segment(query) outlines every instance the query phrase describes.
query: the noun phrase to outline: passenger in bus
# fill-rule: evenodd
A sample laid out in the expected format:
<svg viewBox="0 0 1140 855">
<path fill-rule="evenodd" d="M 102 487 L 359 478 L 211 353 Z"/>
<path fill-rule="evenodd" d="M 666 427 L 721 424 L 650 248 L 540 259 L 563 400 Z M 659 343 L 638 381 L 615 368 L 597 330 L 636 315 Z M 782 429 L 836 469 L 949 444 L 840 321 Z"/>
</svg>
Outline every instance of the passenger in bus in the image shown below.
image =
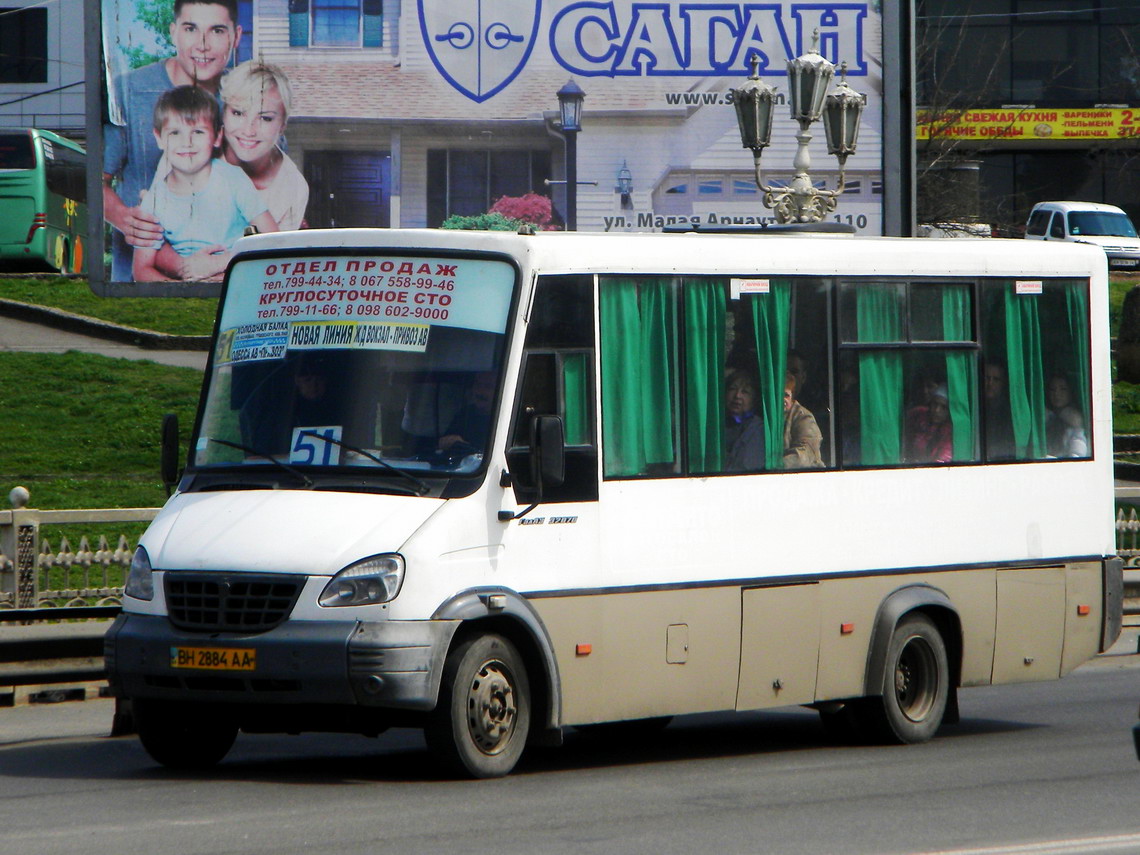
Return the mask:
<svg viewBox="0 0 1140 855">
<path fill-rule="evenodd" d="M 475 453 L 484 451 L 489 432 L 495 393 L 496 375 L 492 372 L 479 372 L 474 376 L 465 396 L 463 404 L 449 424 L 444 434 L 438 441 L 438 446 L 441 451 Z"/>
<path fill-rule="evenodd" d="M 765 467 L 765 444 L 763 420 L 757 416 L 756 406 L 758 401 L 758 384 L 752 374 L 742 369 L 733 369 L 727 374 L 726 390 L 725 471 L 759 471 Z"/>
<path fill-rule="evenodd" d="M 307 355 L 299 362 L 294 378 L 293 424 L 298 427 L 327 426 L 337 424 L 341 421 L 342 417 L 329 393 L 329 367 L 321 357 Z"/>
<path fill-rule="evenodd" d="M 904 438 L 907 461 L 919 463 L 942 463 L 951 461 L 953 456 L 952 425 L 950 420 L 947 390 L 944 385 L 936 385 L 930 390 L 928 403 L 916 405 L 907 412 Z"/>
<path fill-rule="evenodd" d="M 1062 458 L 1087 457 L 1089 453 L 1089 443 L 1080 411 L 1072 405 L 1072 396 L 1070 384 L 1064 375 L 1054 374 L 1049 380 L 1046 389 L 1046 449 L 1048 456 Z"/>
<path fill-rule="evenodd" d="M 986 425 L 986 455 L 988 460 L 1014 459 L 1015 455 L 1011 414 L 1006 371 L 1000 363 L 992 362 L 985 365 L 983 386 L 984 396 L 984 414 Z"/>
<path fill-rule="evenodd" d="M 821 454 L 822 434 L 814 416 L 809 410 L 796 400 L 797 378 L 789 371 L 786 376 L 784 396 L 784 444 L 783 463 L 784 469 L 820 468 L 824 466 Z"/>
</svg>

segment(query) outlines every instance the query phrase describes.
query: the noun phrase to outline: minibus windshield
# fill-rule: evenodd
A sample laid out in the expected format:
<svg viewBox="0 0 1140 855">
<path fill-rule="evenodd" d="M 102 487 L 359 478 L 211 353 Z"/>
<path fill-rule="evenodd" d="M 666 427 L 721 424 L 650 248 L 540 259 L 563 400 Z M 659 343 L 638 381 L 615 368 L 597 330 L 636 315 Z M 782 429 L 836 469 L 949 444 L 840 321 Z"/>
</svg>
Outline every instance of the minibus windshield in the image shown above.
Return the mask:
<svg viewBox="0 0 1140 855">
<path fill-rule="evenodd" d="M 429 492 L 428 479 L 481 472 L 493 429 L 516 273 L 512 264 L 496 258 L 405 255 L 307 255 L 239 260 L 229 273 L 198 436 L 194 440 L 192 472 L 226 471 L 228 477 L 276 478 L 300 487 L 320 486 L 320 478 L 371 477 L 388 488 L 420 494 Z"/>
</svg>

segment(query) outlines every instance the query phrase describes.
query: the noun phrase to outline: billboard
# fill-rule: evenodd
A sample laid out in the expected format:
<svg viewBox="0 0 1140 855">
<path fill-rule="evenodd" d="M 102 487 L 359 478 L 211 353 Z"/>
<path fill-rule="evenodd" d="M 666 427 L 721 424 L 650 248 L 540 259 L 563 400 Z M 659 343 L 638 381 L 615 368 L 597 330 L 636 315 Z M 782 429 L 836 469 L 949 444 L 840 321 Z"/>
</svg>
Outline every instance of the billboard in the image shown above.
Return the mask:
<svg viewBox="0 0 1140 855">
<path fill-rule="evenodd" d="M 105 217 L 111 237 L 106 283 L 139 283 L 139 293 L 165 293 L 154 282 L 212 282 L 221 277 L 235 237 L 248 230 L 355 227 L 437 227 L 451 216 L 484 213 L 501 197 L 537 193 L 552 198 L 555 227 L 566 221 L 566 146 L 559 129 L 557 91 L 572 79 L 585 93 L 577 151 L 576 224 L 580 231 L 645 231 L 683 223 L 753 223 L 774 221 L 755 185 L 751 153 L 742 149 L 728 89 L 742 85 L 754 54 L 762 77 L 786 97 L 786 62 L 813 47 L 835 64 L 846 63 L 848 83 L 868 97 L 857 154 L 849 159 L 839 208 L 828 217 L 874 235 L 882 231 L 882 26 L 879 2 L 667 0 L 238 0 L 91 0 L 101 11 L 106 110 L 91 135 L 102 133 Z M 764 180 L 776 187 L 792 178 L 798 126 L 779 107 L 771 145 L 764 153 Z M 813 177 L 820 186 L 837 187 L 837 162 L 827 155 L 819 123 L 811 147 Z"/>
</svg>

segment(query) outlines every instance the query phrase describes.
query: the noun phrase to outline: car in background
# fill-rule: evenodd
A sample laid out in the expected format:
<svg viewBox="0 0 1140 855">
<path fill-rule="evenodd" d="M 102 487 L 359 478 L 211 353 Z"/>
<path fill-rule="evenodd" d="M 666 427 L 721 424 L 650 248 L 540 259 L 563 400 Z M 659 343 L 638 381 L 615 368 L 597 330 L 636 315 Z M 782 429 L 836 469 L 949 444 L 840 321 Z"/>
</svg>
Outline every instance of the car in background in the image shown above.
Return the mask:
<svg viewBox="0 0 1140 855">
<path fill-rule="evenodd" d="M 1118 207 L 1101 203 L 1066 201 L 1036 203 L 1030 214 L 1026 227 L 1025 238 L 1029 239 L 1077 242 L 1100 246 L 1106 253 L 1110 270 L 1140 270 L 1140 237 L 1128 214 Z"/>
</svg>

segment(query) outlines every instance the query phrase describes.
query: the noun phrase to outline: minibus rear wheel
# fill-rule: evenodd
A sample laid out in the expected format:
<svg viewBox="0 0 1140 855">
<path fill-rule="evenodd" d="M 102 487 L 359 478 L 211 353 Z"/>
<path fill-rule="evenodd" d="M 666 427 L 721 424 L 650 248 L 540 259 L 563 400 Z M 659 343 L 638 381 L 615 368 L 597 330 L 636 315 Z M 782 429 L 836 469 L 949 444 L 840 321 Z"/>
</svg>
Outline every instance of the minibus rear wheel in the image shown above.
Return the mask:
<svg viewBox="0 0 1140 855">
<path fill-rule="evenodd" d="M 948 700 L 950 675 L 946 645 L 939 631 L 931 619 L 922 613 L 915 612 L 903 617 L 896 626 L 890 640 L 884 671 L 882 696 L 866 699 L 861 712 L 881 740 L 894 743 L 918 743 L 930 740 L 941 726 Z"/>
<path fill-rule="evenodd" d="M 522 755 L 530 725 L 531 703 L 528 678 L 522 658 L 511 642 L 498 634 L 482 634 L 465 639 L 450 652 L 444 666 L 438 703 L 425 729 L 425 736 L 429 749 L 452 773 L 477 778 L 499 777 L 510 773 Z"/>
<path fill-rule="evenodd" d="M 140 741 L 147 752 L 155 761 L 170 768 L 186 770 L 205 770 L 213 767 L 224 758 L 236 739 L 238 726 L 209 706 L 179 704 L 149 699 L 133 699 L 132 713 Z"/>
</svg>

